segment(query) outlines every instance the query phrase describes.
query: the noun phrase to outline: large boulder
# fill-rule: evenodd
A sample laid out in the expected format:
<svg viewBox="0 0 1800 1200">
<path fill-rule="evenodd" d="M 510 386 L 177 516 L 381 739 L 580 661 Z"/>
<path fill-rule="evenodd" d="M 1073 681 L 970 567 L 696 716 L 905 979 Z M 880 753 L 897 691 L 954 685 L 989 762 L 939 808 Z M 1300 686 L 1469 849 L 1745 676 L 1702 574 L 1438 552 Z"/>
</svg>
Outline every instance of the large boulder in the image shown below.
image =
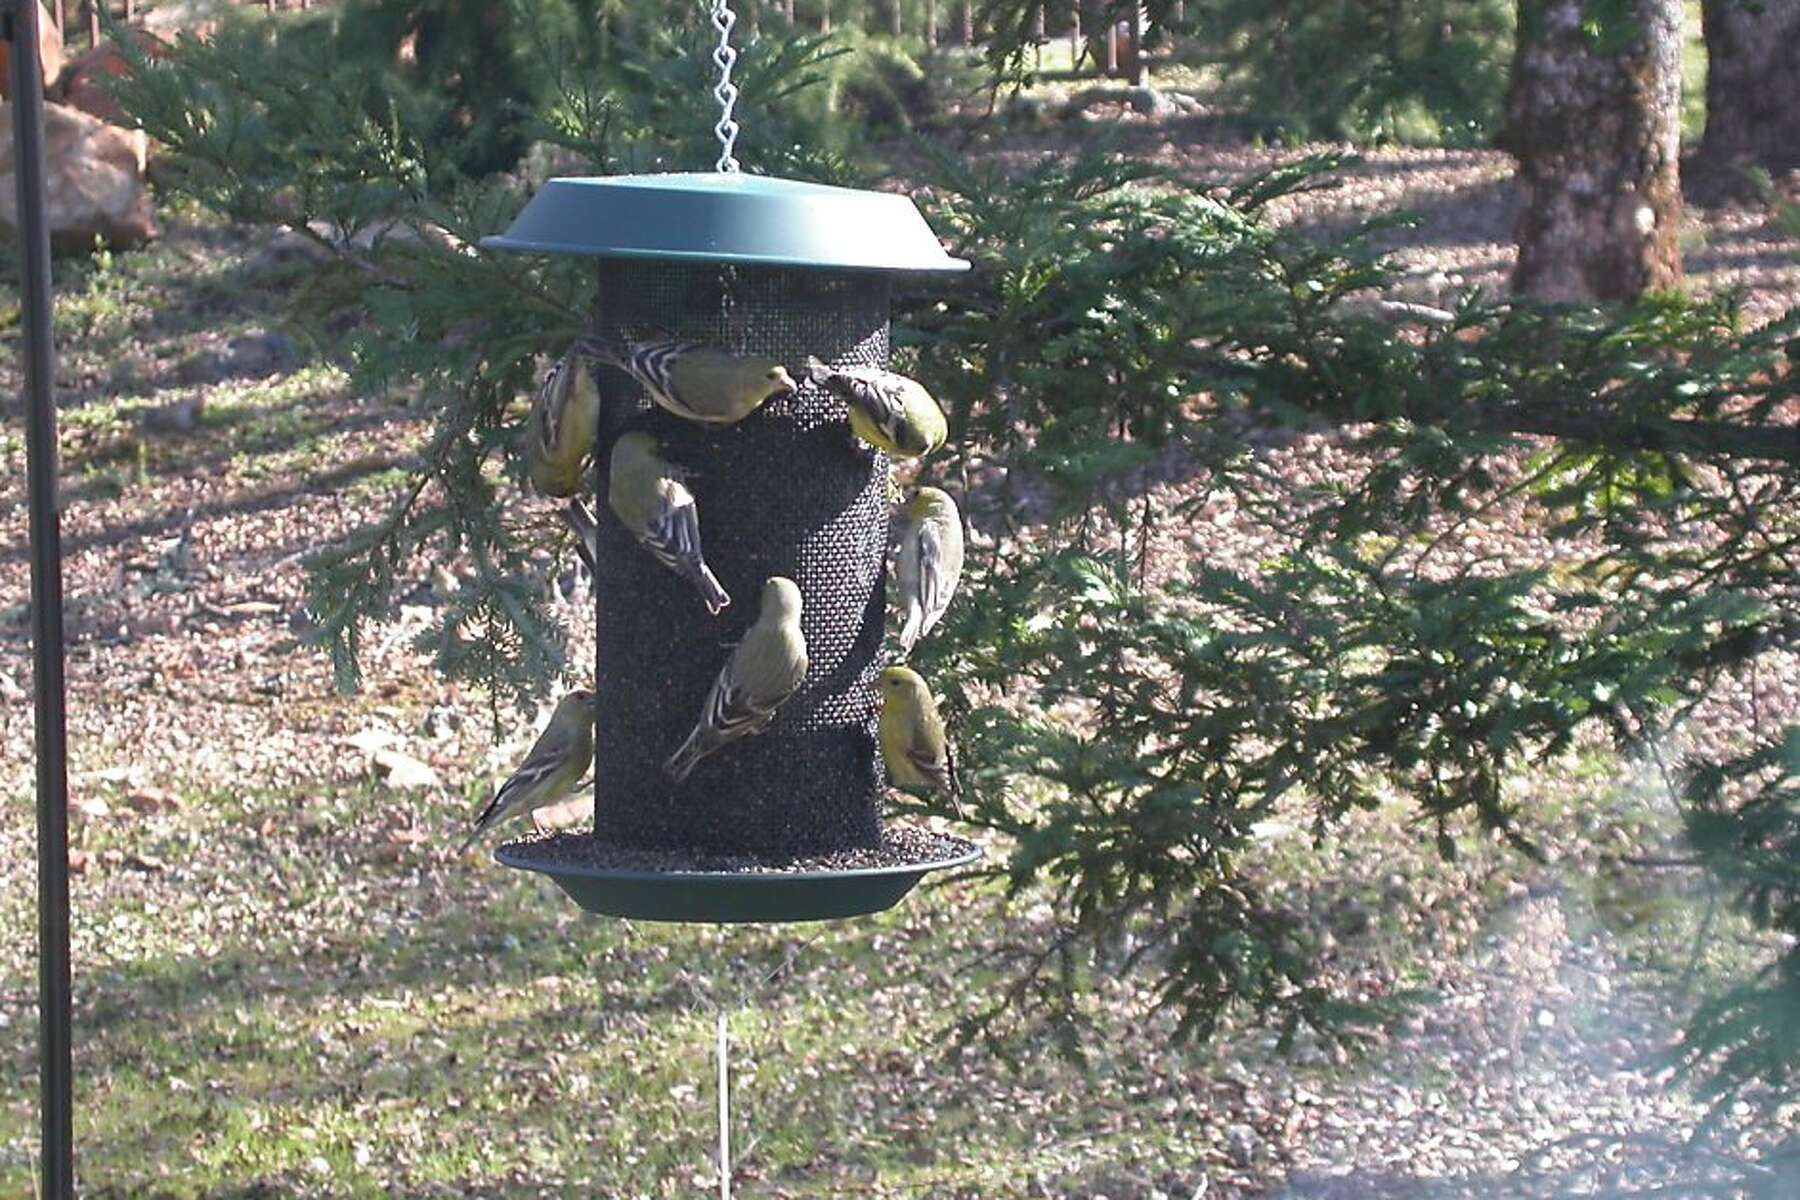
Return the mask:
<svg viewBox="0 0 1800 1200">
<path fill-rule="evenodd" d="M 127 124 L 126 117 L 108 89 L 107 80 L 131 75 L 131 63 L 117 45 L 109 41 L 79 55 L 67 64 L 50 95 L 51 99 L 115 125 Z M 152 59 L 166 58 L 169 53 L 169 45 L 145 31 L 133 29 L 126 33 L 135 47 Z"/>
<path fill-rule="evenodd" d="M 46 90 L 58 78 L 64 67 L 64 45 L 62 36 L 55 26 L 52 15 L 40 0 L 39 7 L 39 55 Z M 0 98 L 10 100 L 12 95 L 10 51 L 8 46 L 0 55 Z"/>
<path fill-rule="evenodd" d="M 155 237 L 157 230 L 144 174 L 147 141 L 143 132 L 120 129 L 62 104 L 45 104 L 45 144 L 48 214 L 53 249 L 78 253 L 92 248 L 96 237 L 114 249 L 134 248 Z M 17 221 L 12 139 L 0 137 L 0 220 L 11 237 Z M 10 128 L 10 104 L 0 104 L 0 128 Z"/>
</svg>

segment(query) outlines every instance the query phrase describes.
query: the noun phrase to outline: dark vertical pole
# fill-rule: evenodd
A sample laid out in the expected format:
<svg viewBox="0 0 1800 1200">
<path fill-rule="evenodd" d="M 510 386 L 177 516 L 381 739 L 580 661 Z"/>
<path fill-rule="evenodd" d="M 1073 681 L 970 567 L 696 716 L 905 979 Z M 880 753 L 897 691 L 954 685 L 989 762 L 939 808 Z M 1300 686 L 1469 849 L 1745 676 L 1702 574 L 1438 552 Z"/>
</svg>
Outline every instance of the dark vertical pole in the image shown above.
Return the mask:
<svg viewBox="0 0 1800 1200">
<path fill-rule="evenodd" d="M 98 47 L 100 39 L 100 29 L 99 6 L 102 0 L 87 0 L 86 4 L 90 47 Z M 20 8 L 26 7 L 21 3 Z"/>
<path fill-rule="evenodd" d="M 73 1199 L 71 978 L 70 957 L 66 737 L 64 702 L 61 557 L 57 493 L 57 452 L 49 238 L 46 217 L 43 78 L 39 57 L 38 0 L 0 0 L 0 18 L 10 45 L 14 152 L 23 300 L 24 364 L 36 728 L 40 998 L 40 1055 L 42 1194 L 45 1200 Z"/>
</svg>

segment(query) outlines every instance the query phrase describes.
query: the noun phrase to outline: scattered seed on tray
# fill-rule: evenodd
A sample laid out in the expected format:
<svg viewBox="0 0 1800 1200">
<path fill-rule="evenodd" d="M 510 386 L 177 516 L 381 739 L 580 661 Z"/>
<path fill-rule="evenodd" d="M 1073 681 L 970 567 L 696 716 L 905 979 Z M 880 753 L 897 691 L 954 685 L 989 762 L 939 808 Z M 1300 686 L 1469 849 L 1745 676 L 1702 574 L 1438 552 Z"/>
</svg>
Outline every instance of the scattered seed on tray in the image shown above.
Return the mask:
<svg viewBox="0 0 1800 1200">
<path fill-rule="evenodd" d="M 655 872 L 699 872 L 729 874 L 794 873 L 913 866 L 946 860 L 964 854 L 972 845 L 963 839 L 911 826 L 895 826 L 884 831 L 880 846 L 847 849 L 810 857 L 783 861 L 767 861 L 748 856 L 652 850 L 619 846 L 597 840 L 592 833 L 560 832 L 533 836 L 506 844 L 506 848 L 533 864 L 604 870 L 629 870 Z"/>
</svg>

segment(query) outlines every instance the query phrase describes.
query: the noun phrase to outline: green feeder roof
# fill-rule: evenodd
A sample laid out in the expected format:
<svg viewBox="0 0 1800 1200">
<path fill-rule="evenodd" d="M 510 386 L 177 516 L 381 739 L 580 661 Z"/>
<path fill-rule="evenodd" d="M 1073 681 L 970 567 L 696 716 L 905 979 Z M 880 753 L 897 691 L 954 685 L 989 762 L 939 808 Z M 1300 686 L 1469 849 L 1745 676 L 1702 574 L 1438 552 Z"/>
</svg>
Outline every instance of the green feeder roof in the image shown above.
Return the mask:
<svg viewBox="0 0 1800 1200">
<path fill-rule="evenodd" d="M 737 173 L 695 173 L 550 179 L 503 234 L 482 239 L 488 249 L 532 253 L 878 271 L 964 271 L 970 263 L 947 255 L 918 210 L 906 196 Z"/>
</svg>

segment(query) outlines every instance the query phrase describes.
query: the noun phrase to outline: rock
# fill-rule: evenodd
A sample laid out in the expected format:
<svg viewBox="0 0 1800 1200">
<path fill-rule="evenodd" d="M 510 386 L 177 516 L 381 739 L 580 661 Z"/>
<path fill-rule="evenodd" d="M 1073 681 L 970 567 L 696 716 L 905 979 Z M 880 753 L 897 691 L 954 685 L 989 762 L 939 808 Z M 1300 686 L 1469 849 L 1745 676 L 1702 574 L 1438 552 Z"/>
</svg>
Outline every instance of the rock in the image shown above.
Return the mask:
<svg viewBox="0 0 1800 1200">
<path fill-rule="evenodd" d="M 594 796 L 592 790 L 586 790 L 561 802 L 533 810 L 531 815 L 533 825 L 539 833 L 556 832 L 567 830 L 591 830 L 594 816 Z"/>
<path fill-rule="evenodd" d="M 106 81 L 130 77 L 132 63 L 117 45 L 109 41 L 74 58 L 63 70 L 50 94 L 52 99 L 112 124 L 124 124 L 124 113 L 109 91 Z M 171 50 L 166 42 L 142 30 L 132 29 L 125 33 L 135 47 L 151 59 L 165 59 Z"/>
<path fill-rule="evenodd" d="M 137 248 L 157 235 L 157 230 L 143 173 L 147 140 L 142 131 L 125 131 L 64 105 L 45 104 L 45 142 L 48 218 L 53 249 L 77 253 L 91 250 L 96 239 L 115 249 Z M 0 138 L 0 223 L 10 238 L 18 228 L 12 140 Z M 11 111 L 0 111 L 0 120 L 10 129 Z"/>
<path fill-rule="evenodd" d="M 1232 1124 L 1227 1131 L 1227 1148 L 1234 1164 L 1240 1168 L 1248 1168 L 1254 1162 L 1258 1144 L 1258 1138 L 1254 1130 L 1247 1124 Z"/>
<path fill-rule="evenodd" d="M 103 820 L 111 815 L 111 808 L 106 800 L 98 796 L 76 796 L 69 799 L 68 808 L 70 813 L 85 820 Z"/>
<path fill-rule="evenodd" d="M 1178 110 L 1177 105 L 1166 95 L 1157 89 L 1146 86 L 1135 86 L 1126 91 L 1126 100 L 1133 110 L 1146 116 L 1163 117 L 1174 115 Z"/>
<path fill-rule="evenodd" d="M 403 752 L 389 748 L 377 750 L 371 757 L 371 762 L 377 774 L 388 787 L 398 790 L 417 790 L 434 789 L 441 786 L 441 781 L 435 770 L 425 763 Z"/>
<path fill-rule="evenodd" d="M 399 734 L 391 730 L 378 727 L 372 727 L 342 738 L 341 744 L 355 749 L 372 758 L 379 751 L 392 747 L 400 741 Z"/>
<path fill-rule="evenodd" d="M 46 95 L 50 94 L 52 86 L 64 70 L 64 42 L 47 7 L 39 0 L 39 60 L 42 67 Z M 0 53 L 0 98 L 9 100 L 12 96 L 10 50 L 8 46 L 6 53 Z"/>
<path fill-rule="evenodd" d="M 129 791 L 125 798 L 126 804 L 140 814 L 148 815 L 153 813 L 177 810 L 180 806 L 180 801 L 173 793 L 160 788 L 145 786 Z"/>
<path fill-rule="evenodd" d="M 265 378 L 276 373 L 297 355 L 292 339 L 278 333 L 260 333 L 233 338 L 225 347 L 198 351 L 181 361 L 176 370 L 177 378 L 187 384 L 213 383 L 230 378 Z"/>
<path fill-rule="evenodd" d="M 193 431 L 205 406 L 205 394 L 197 394 L 164 405 L 148 407 L 139 411 L 140 428 L 146 432 L 169 434 L 184 434 Z"/>
</svg>

